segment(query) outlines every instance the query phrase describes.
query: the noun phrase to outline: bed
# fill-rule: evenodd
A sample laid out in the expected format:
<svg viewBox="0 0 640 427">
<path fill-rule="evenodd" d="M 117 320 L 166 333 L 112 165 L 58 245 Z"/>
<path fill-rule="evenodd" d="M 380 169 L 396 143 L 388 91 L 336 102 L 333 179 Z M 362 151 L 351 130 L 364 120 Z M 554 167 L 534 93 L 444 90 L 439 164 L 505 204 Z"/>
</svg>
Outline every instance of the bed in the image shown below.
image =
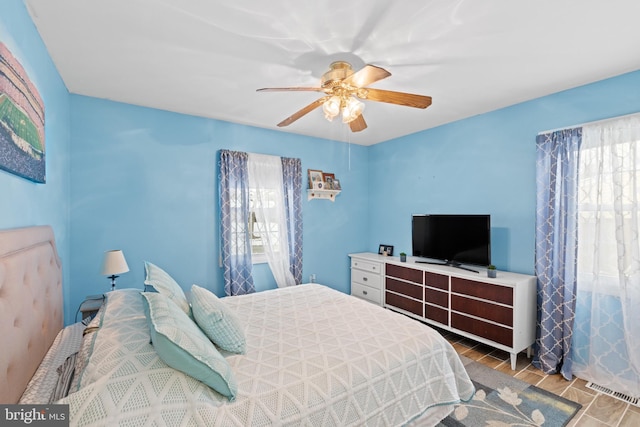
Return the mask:
<svg viewBox="0 0 640 427">
<path fill-rule="evenodd" d="M 456 352 L 436 331 L 416 321 L 319 284 L 308 284 L 241 296 L 216 299 L 224 313 L 231 313 L 243 338 L 241 351 L 224 343 L 207 342 L 201 346 L 220 352 L 220 372 L 230 389 L 218 390 L 220 376 L 208 385 L 181 370 L 182 365 L 164 355 L 165 344 L 159 341 L 155 321 L 168 313 L 174 329 L 198 328 L 203 311 L 195 299 L 182 313 L 178 305 L 167 302 L 162 289 L 143 293 L 141 289 L 123 289 L 107 293 L 104 305 L 86 329 L 75 358 L 69 395 L 54 402 L 69 405 L 71 425 L 218 425 L 222 426 L 273 425 L 434 425 L 451 411 L 454 405 L 473 396 L 474 388 Z M 60 331 L 61 321 L 56 317 L 43 349 L 39 349 L 28 369 L 5 379 L 14 393 L 2 396 L 2 403 L 17 402 L 41 362 L 52 359 L 47 347 L 75 324 Z M 9 268 L 27 268 L 33 245 L 29 243 L 26 248 L 5 251 L 4 240 L 19 240 L 25 237 L 26 229 L 0 233 L 1 278 L 10 276 L 21 282 L 24 272 L 6 274 L 6 257 L 26 258 L 20 262 L 14 261 Z M 18 359 L 32 353 L 28 345 L 20 347 L 10 359 L 1 358 L 0 372 L 14 372 Z M 61 298 L 46 298 L 42 312 L 61 313 Z M 5 297 L 25 299 L 20 292 L 6 293 L 4 282 L 0 292 L 0 304 L 12 304 Z M 47 253 L 56 254 L 51 229 L 32 230 L 50 235 Z M 42 321 L 35 320 L 37 327 L 17 333 L 40 337 Z M 11 317 L 1 310 L 3 329 Z M 46 274 L 61 278 L 59 268 Z M 48 278 L 37 283 L 60 282 Z M 56 366 L 46 366 L 45 371 L 50 372 Z M 197 294 L 208 291 L 198 287 Z"/>
</svg>

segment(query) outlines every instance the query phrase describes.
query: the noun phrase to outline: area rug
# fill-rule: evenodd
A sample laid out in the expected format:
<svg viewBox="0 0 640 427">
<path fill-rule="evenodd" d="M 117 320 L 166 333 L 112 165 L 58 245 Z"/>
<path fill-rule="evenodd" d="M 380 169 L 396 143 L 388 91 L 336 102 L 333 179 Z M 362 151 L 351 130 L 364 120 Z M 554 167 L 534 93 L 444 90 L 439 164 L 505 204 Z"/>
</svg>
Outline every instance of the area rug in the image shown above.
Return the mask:
<svg viewBox="0 0 640 427">
<path fill-rule="evenodd" d="M 491 426 L 548 426 L 552 427 L 565 426 L 581 408 L 579 404 L 485 366 L 468 358 L 460 356 L 476 388 L 476 393 L 473 399 L 468 402 L 458 405 L 450 415 L 437 426 L 457 427 L 464 426 L 468 427 Z"/>
</svg>

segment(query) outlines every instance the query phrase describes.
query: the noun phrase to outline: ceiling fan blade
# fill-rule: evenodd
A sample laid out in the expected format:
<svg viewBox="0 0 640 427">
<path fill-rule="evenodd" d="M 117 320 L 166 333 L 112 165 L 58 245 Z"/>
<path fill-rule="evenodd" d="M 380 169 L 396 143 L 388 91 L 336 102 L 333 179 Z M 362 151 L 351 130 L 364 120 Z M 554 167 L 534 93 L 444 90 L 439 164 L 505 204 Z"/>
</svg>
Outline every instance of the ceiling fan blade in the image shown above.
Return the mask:
<svg viewBox="0 0 640 427">
<path fill-rule="evenodd" d="M 374 101 L 389 103 L 424 109 L 431 105 L 433 99 L 429 96 L 425 96 L 407 93 L 368 88 L 363 90 L 358 91 L 357 96 L 363 99 Z"/>
<path fill-rule="evenodd" d="M 367 128 L 367 125 L 362 114 L 360 114 L 357 118 L 349 123 L 350 128 L 352 132 L 359 132 Z"/>
<path fill-rule="evenodd" d="M 368 64 L 361 69 L 350 76 L 346 77 L 343 81 L 344 83 L 360 88 L 364 87 L 383 79 L 392 75 L 386 69 L 372 65 Z"/>
<path fill-rule="evenodd" d="M 256 90 L 256 91 L 261 92 L 266 92 L 287 91 L 309 91 L 324 92 L 324 89 L 319 87 L 283 87 L 281 88 L 261 88 Z"/>
<path fill-rule="evenodd" d="M 322 105 L 329 97 L 322 97 L 298 111 L 281 122 L 277 124 L 278 127 L 282 127 L 287 126 L 291 124 L 303 116 L 307 114 Z"/>
</svg>

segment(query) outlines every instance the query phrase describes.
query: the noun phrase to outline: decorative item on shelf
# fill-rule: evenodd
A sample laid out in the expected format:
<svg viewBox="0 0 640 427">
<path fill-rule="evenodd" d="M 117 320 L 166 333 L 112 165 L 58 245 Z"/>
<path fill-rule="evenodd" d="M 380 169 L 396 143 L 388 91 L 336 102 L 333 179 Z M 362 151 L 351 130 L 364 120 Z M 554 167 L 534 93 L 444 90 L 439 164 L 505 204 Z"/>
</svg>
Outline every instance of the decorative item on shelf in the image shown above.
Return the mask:
<svg viewBox="0 0 640 427">
<path fill-rule="evenodd" d="M 331 173 L 327 173 L 323 172 L 322 177 L 323 175 L 323 180 L 325 183 L 326 189 L 331 190 L 335 190 L 334 186 L 335 174 Z"/>
<path fill-rule="evenodd" d="M 400 261 L 402 262 L 406 262 L 406 253 L 402 252 L 398 255 L 400 255 Z"/>
<path fill-rule="evenodd" d="M 320 170 L 314 170 L 308 169 L 309 190 L 310 189 L 315 189 L 322 188 L 323 184 L 323 172 Z"/>
<path fill-rule="evenodd" d="M 378 253 L 379 255 L 388 256 L 392 256 L 393 254 L 393 246 L 391 245 L 380 244 Z"/>
<path fill-rule="evenodd" d="M 112 291 L 115 290 L 115 279 L 119 277 L 118 275 L 129 271 L 129 268 L 123 253 L 122 250 L 111 250 L 105 252 L 104 255 L 102 267 L 102 275 L 107 276 L 111 281 Z"/>
<path fill-rule="evenodd" d="M 335 174 L 331 173 L 326 173 L 320 170 L 316 170 L 308 169 L 308 178 L 309 182 L 308 189 L 308 201 L 315 198 L 320 199 L 327 199 L 335 202 L 335 196 L 341 192 L 341 186 L 339 181 L 335 179 Z"/>
<path fill-rule="evenodd" d="M 487 277 L 492 278 L 496 278 L 497 274 L 497 271 L 495 265 L 491 265 L 493 264 L 487 266 Z"/>
</svg>

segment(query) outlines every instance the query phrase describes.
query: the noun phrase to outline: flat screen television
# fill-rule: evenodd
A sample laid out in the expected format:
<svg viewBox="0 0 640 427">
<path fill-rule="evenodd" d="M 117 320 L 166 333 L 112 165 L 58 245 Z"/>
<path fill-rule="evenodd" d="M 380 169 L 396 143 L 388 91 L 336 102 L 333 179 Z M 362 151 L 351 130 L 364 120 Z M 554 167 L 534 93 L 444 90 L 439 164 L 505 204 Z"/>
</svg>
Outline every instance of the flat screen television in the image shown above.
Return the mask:
<svg viewBox="0 0 640 427">
<path fill-rule="evenodd" d="M 490 215 L 483 215 L 463 214 L 457 215 L 439 214 L 431 215 L 412 215 L 412 254 L 416 257 L 432 259 L 438 261 L 436 262 L 418 260 L 418 262 L 449 265 L 462 268 L 461 264 L 466 264 L 484 266 L 491 264 L 490 235 Z M 465 268 L 472 271 L 476 270 Z"/>
</svg>

